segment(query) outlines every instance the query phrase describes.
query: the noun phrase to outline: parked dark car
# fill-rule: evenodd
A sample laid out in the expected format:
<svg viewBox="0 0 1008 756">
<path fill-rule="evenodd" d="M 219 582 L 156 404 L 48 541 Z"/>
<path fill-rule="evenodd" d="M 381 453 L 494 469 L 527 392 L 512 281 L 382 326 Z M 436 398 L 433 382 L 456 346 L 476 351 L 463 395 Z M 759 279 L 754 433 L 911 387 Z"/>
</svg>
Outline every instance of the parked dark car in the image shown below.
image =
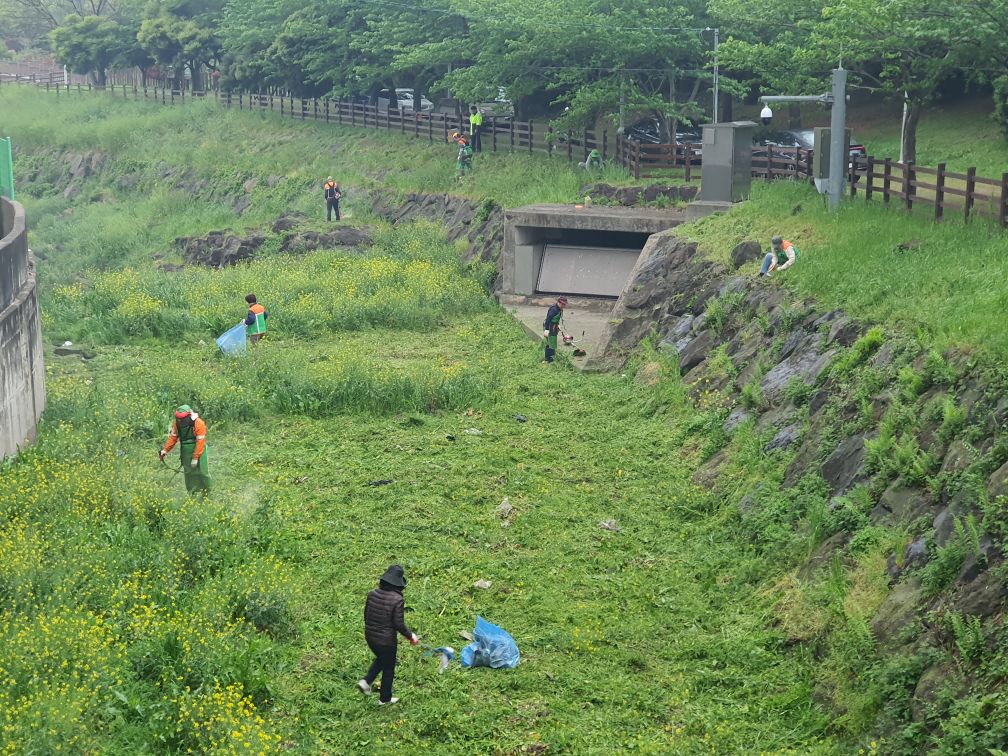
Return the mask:
<svg viewBox="0 0 1008 756">
<path fill-rule="evenodd" d="M 649 118 L 639 121 L 625 131 L 626 138 L 631 141 L 636 141 L 642 144 L 660 144 L 665 143 L 661 136 L 662 132 L 658 118 Z M 691 128 L 679 128 L 675 134 L 675 143 L 680 144 L 696 145 L 692 152 L 696 155 L 701 153 L 702 135 L 699 129 Z"/>
<path fill-rule="evenodd" d="M 766 156 L 766 151 L 758 148 L 768 146 L 788 148 L 800 148 L 810 150 L 814 148 L 814 129 L 795 129 L 793 130 L 759 130 L 754 137 L 754 156 Z M 852 141 L 849 152 L 851 158 L 866 157 L 866 150 L 863 144 Z"/>
</svg>

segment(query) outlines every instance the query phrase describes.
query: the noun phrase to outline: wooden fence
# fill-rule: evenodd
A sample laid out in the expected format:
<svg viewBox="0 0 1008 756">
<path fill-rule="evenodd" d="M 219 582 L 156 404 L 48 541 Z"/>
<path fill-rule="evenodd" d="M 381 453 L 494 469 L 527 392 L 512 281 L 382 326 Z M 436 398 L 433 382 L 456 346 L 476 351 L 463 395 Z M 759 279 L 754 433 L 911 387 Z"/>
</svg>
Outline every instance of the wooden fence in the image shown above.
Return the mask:
<svg viewBox="0 0 1008 756">
<path fill-rule="evenodd" d="M 914 213 L 925 206 L 938 222 L 948 216 L 960 216 L 966 222 L 977 216 L 990 219 L 1008 228 L 1008 171 L 997 179 L 978 176 L 974 167 L 963 173 L 948 171 L 944 163 L 934 168 L 869 156 L 852 158 L 848 166 L 847 183 L 851 197 L 861 195 L 868 201 L 879 199 L 886 205 L 898 205 Z M 283 117 L 389 131 L 433 142 L 444 142 L 453 131 L 467 131 L 468 119 L 453 113 L 412 111 L 345 100 L 301 98 L 277 91 L 262 93 L 203 91 L 145 86 L 135 78 L 130 84 L 110 84 L 101 90 L 111 95 L 153 100 L 166 104 L 183 103 L 187 100 L 212 98 L 224 108 L 274 113 Z M 488 117 L 483 126 L 481 140 L 483 151 L 504 151 L 543 155 L 572 162 L 584 162 L 593 148 L 599 151 L 605 161 L 623 166 L 636 179 L 676 173 L 688 181 L 699 178 L 703 154 L 699 144 L 642 144 L 606 130 L 562 133 L 538 122 Z M 813 181 L 812 150 L 766 146 L 753 148 L 751 175 L 761 178 Z M 87 83 L 64 83 L 61 72 L 48 78 L 0 76 L 0 83 L 30 84 L 55 94 L 88 92 L 99 89 Z"/>
</svg>

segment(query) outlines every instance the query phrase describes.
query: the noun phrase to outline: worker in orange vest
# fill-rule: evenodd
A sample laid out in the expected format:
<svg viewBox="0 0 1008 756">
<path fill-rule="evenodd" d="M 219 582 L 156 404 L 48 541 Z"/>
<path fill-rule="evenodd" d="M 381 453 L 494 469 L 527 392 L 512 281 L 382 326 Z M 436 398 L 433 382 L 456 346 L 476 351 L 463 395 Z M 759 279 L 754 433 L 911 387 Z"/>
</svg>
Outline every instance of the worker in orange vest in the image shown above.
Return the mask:
<svg viewBox="0 0 1008 756">
<path fill-rule="evenodd" d="M 247 315 L 244 322 L 249 340 L 253 346 L 267 333 L 267 322 L 268 314 L 265 309 L 261 304 L 257 303 L 257 299 L 255 294 L 251 293 L 245 296 L 245 300 L 249 306 Z"/>
<path fill-rule="evenodd" d="M 323 186 L 324 194 L 327 207 L 327 221 L 332 221 L 333 214 L 335 211 L 336 220 L 340 222 L 340 217 L 339 202 L 342 197 L 342 193 L 339 186 L 332 176 L 329 176 Z"/>
<path fill-rule="evenodd" d="M 176 444 L 180 443 L 180 458 L 187 490 L 190 496 L 199 493 L 206 495 L 210 492 L 211 481 L 208 471 L 208 463 L 206 451 L 206 424 L 188 405 L 182 405 L 177 408 L 167 441 L 159 452 L 159 456 L 162 461 Z"/>
</svg>

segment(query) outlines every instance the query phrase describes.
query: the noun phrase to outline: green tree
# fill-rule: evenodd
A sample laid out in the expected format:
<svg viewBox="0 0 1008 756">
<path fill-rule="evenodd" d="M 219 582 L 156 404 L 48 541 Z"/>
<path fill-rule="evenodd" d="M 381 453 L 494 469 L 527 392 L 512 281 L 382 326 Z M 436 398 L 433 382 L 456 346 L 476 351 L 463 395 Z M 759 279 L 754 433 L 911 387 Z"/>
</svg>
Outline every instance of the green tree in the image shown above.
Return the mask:
<svg viewBox="0 0 1008 756">
<path fill-rule="evenodd" d="M 186 66 L 190 70 L 192 87 L 195 92 L 199 87 L 199 75 L 203 66 L 213 67 L 219 58 L 220 48 L 216 37 L 210 29 L 199 24 L 195 21 L 169 15 L 163 15 L 143 21 L 136 38 L 145 50 L 160 64 L 174 67 L 176 78 L 181 80 Z"/>
<path fill-rule="evenodd" d="M 688 0 L 627 0 L 618 4 L 605 0 L 594 0 L 574 5 L 565 0 L 548 0 L 533 3 L 526 0 L 469 0 L 464 13 L 468 26 L 467 43 L 460 49 L 469 56 L 465 66 L 453 71 L 442 80 L 466 99 L 479 100 L 504 85 L 523 116 L 529 115 L 529 108 L 541 103 L 563 112 L 553 124 L 563 131 L 594 125 L 599 119 L 617 122 L 649 111 L 660 119 L 667 135 L 676 119 L 698 117 L 703 111 L 697 99 L 708 90 L 710 74 L 707 68 L 712 37 L 699 31 L 708 25 L 705 4 Z"/>
<path fill-rule="evenodd" d="M 132 48 L 134 40 L 128 28 L 110 19 L 96 16 L 70 16 L 63 24 L 51 32 L 51 39 L 54 52 L 59 61 L 74 71 L 91 73 L 97 86 L 104 87 L 107 80 L 107 69 L 120 60 Z"/>
</svg>

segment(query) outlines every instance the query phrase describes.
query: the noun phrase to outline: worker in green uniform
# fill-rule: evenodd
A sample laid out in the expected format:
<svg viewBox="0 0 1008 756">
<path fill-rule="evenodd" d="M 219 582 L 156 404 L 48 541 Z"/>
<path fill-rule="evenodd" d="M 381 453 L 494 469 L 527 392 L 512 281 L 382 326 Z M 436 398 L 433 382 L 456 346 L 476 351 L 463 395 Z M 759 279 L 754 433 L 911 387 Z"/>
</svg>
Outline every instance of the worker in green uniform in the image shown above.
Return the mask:
<svg viewBox="0 0 1008 756">
<path fill-rule="evenodd" d="M 159 452 L 159 456 L 162 462 L 177 442 L 180 444 L 180 459 L 185 478 L 186 490 L 191 495 L 198 493 L 205 495 L 210 491 L 211 481 L 208 471 L 208 460 L 206 452 L 206 424 L 188 405 L 181 405 L 176 410 L 174 419 L 167 441 Z"/>
<path fill-rule="evenodd" d="M 244 323 L 246 327 L 246 332 L 251 344 L 254 345 L 265 336 L 267 329 L 267 323 L 268 313 L 262 305 L 258 303 L 255 293 L 250 293 L 244 298 L 248 305 L 248 311 Z"/>
<path fill-rule="evenodd" d="M 559 296 L 554 304 L 548 310 L 544 324 L 545 354 L 545 362 L 549 363 L 553 362 L 557 347 L 557 342 L 563 311 L 567 305 L 568 301 L 565 296 Z"/>
</svg>

